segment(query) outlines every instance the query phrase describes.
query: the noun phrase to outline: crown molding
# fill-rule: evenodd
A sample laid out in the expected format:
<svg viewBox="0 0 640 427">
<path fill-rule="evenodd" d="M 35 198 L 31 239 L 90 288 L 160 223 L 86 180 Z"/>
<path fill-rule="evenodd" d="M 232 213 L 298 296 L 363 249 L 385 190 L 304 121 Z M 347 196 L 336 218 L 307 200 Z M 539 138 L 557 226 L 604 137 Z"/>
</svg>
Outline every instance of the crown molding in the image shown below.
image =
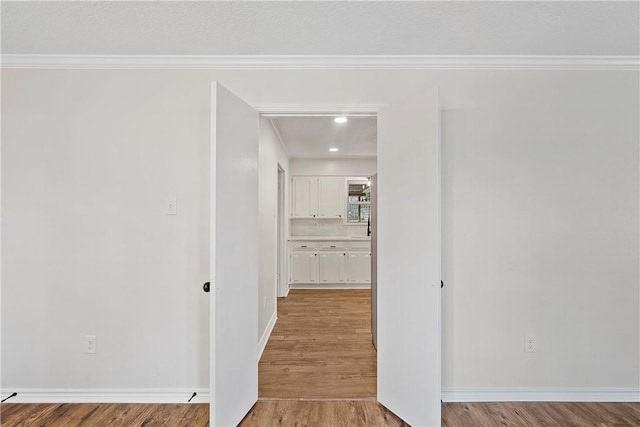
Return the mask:
<svg viewBox="0 0 640 427">
<path fill-rule="evenodd" d="M 493 69 L 518 70 L 635 71 L 640 70 L 640 56 L 554 56 L 532 55 L 452 55 L 338 56 L 256 55 L 221 56 L 145 55 L 49 55 L 3 54 L 1 68 L 8 69 L 250 69 L 328 69 L 373 70 L 387 69 L 402 70 L 429 70 L 433 69 L 462 70 Z"/>
</svg>

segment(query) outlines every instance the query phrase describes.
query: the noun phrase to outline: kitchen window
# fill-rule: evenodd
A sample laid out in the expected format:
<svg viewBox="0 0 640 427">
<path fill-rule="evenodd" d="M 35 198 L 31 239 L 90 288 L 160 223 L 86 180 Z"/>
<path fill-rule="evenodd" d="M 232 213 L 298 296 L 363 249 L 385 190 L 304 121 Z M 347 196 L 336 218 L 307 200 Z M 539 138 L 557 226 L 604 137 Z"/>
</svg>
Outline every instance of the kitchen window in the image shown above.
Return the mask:
<svg viewBox="0 0 640 427">
<path fill-rule="evenodd" d="M 371 206 L 370 205 L 370 181 L 366 178 L 362 179 L 356 180 L 348 180 L 347 223 L 355 224 L 362 223 L 366 224 L 369 219 Z"/>
</svg>

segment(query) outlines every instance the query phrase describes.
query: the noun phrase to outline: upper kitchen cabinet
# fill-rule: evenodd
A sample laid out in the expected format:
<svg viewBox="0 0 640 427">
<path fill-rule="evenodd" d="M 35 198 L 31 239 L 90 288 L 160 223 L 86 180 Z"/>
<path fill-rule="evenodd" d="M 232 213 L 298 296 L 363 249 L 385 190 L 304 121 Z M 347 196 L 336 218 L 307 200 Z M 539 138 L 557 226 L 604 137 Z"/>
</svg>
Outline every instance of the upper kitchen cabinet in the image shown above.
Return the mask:
<svg viewBox="0 0 640 427">
<path fill-rule="evenodd" d="M 291 218 L 319 218 L 340 219 L 344 217 L 344 208 L 345 180 L 341 177 L 315 177 L 297 176 L 292 178 L 292 189 Z"/>
<path fill-rule="evenodd" d="M 345 190 L 345 183 L 344 178 L 336 177 L 322 177 L 318 179 L 318 196 L 319 217 L 326 218 L 343 218 L 344 205 L 343 203 Z"/>
<path fill-rule="evenodd" d="M 292 177 L 292 207 L 291 216 L 302 218 L 317 217 L 318 213 L 318 177 Z"/>
</svg>

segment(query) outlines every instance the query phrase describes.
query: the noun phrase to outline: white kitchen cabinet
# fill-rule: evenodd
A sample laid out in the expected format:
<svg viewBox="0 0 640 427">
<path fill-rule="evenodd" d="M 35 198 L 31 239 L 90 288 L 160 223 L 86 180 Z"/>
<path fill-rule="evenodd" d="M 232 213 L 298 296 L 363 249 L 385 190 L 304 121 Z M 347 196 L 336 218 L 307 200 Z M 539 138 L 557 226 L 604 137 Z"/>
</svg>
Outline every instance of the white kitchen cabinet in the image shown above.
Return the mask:
<svg viewBox="0 0 640 427">
<path fill-rule="evenodd" d="M 318 177 L 292 177 L 292 204 L 291 217 L 303 217 L 301 218 L 317 217 L 318 213 Z"/>
<path fill-rule="evenodd" d="M 290 251 L 290 283 L 318 283 L 319 281 L 318 251 Z"/>
<path fill-rule="evenodd" d="M 346 196 L 344 178 L 340 177 L 318 177 L 297 176 L 292 177 L 291 194 L 291 218 L 316 218 L 335 219 L 344 217 L 344 200 Z"/>
<path fill-rule="evenodd" d="M 343 287 L 350 288 L 356 288 L 367 287 L 371 282 L 371 261 L 370 242 L 347 239 L 337 240 L 320 239 L 316 240 L 306 238 L 302 240 L 293 240 L 289 242 L 290 275 L 289 282 L 292 287 L 309 288 L 320 288 L 324 287 L 337 288 Z"/>
<path fill-rule="evenodd" d="M 348 253 L 348 275 L 350 283 L 371 283 L 371 253 L 362 251 L 353 251 Z"/>
<path fill-rule="evenodd" d="M 321 251 L 319 254 L 319 267 L 320 283 L 347 283 L 348 279 L 347 263 L 347 253 L 342 251 Z"/>
<path fill-rule="evenodd" d="M 344 200 L 346 197 L 345 183 L 344 178 L 336 177 L 320 177 L 318 180 L 318 216 L 321 218 L 342 218 L 344 215 Z"/>
</svg>

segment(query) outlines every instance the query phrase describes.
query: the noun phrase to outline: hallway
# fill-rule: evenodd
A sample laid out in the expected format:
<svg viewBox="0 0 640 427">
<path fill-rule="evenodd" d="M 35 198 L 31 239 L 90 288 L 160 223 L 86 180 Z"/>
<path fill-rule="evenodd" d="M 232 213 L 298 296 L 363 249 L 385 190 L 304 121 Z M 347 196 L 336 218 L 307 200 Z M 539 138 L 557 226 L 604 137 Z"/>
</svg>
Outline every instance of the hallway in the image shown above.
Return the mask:
<svg viewBox="0 0 640 427">
<path fill-rule="evenodd" d="M 371 290 L 307 290 L 295 289 L 290 291 L 288 297 L 278 299 L 278 320 L 259 363 L 259 399 L 349 399 L 376 398 L 376 353 L 371 340 Z"/>
</svg>

